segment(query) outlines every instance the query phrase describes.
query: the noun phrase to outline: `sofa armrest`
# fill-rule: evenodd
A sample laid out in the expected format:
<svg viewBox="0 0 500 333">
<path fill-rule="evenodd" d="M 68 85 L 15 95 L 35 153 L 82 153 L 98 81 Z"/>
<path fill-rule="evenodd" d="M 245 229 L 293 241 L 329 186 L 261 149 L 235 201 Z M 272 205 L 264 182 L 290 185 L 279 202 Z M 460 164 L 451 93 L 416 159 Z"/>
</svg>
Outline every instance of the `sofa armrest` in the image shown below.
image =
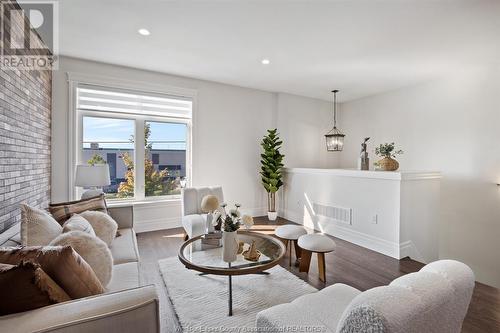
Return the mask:
<svg viewBox="0 0 500 333">
<path fill-rule="evenodd" d="M 129 228 L 133 228 L 134 220 L 133 207 L 132 205 L 128 205 L 126 206 L 114 206 L 108 207 L 108 212 L 111 217 L 117 222 L 119 230 L 120 229 Z"/>
<path fill-rule="evenodd" d="M 0 326 L 4 332 L 36 332 L 81 333 L 85 332 L 128 333 L 136 332 L 147 333 L 156 333 L 160 331 L 159 310 L 159 303 L 157 294 L 154 286 L 147 286 L 113 293 L 94 296 L 57 304 L 21 313 L 0 317 Z"/>
</svg>

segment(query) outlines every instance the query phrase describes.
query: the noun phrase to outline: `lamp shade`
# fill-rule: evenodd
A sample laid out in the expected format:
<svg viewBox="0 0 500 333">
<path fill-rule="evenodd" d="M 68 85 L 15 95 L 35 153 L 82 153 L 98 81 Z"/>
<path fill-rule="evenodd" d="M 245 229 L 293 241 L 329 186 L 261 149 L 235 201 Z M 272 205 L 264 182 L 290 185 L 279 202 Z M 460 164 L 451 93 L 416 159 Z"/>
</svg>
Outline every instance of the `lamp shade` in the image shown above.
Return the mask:
<svg viewBox="0 0 500 333">
<path fill-rule="evenodd" d="M 327 151 L 341 151 L 343 150 L 344 140 L 345 135 L 340 132 L 336 127 L 333 128 L 331 132 L 325 135 L 327 148 Z"/>
<path fill-rule="evenodd" d="M 75 186 L 86 187 L 98 187 L 110 185 L 110 179 L 109 166 L 106 164 L 101 164 L 99 165 L 77 165 L 76 171 L 75 182 Z"/>
<path fill-rule="evenodd" d="M 336 95 L 338 92 L 338 90 L 333 90 L 333 110 L 334 126 L 331 131 L 326 134 L 325 137 L 326 141 L 327 151 L 343 151 L 344 139 L 345 135 L 336 127 L 337 123 L 337 100 Z"/>
<path fill-rule="evenodd" d="M 219 208 L 219 202 L 216 196 L 212 195 L 207 195 L 203 197 L 201 203 L 201 208 L 203 212 L 207 213 L 212 212 Z"/>
</svg>

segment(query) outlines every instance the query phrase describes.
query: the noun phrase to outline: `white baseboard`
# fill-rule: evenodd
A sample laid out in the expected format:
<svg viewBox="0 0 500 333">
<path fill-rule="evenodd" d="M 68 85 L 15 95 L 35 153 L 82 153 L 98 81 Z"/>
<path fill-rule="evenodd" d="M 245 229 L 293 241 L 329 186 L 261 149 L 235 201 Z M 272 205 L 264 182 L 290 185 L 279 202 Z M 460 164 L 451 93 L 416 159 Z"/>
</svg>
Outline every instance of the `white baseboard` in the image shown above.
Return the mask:
<svg viewBox="0 0 500 333">
<path fill-rule="evenodd" d="M 303 216 L 299 214 L 289 210 L 280 210 L 278 213 L 279 217 L 281 217 L 290 221 L 301 224 L 305 224 L 303 222 Z"/>
<path fill-rule="evenodd" d="M 342 226 L 330 219 L 325 217 L 326 218 L 320 218 L 311 225 L 306 225 L 314 228 L 314 229 L 358 245 L 383 254 L 397 259 L 401 259 L 400 244 L 386 240 L 364 233 L 357 231 L 345 226 Z M 281 210 L 280 216 L 296 223 L 304 224 L 304 218 L 302 215 L 292 211 L 286 210 Z"/>
<path fill-rule="evenodd" d="M 409 257 L 414 260 L 427 264 L 428 263 L 426 259 L 421 255 L 414 243 L 410 240 L 405 242 L 400 243 L 400 254 L 401 258 Z"/>
<path fill-rule="evenodd" d="M 264 216 L 268 215 L 267 214 L 267 207 L 259 207 L 255 208 L 242 208 L 241 211 L 243 214 L 247 214 L 253 217 Z"/>
<path fill-rule="evenodd" d="M 176 217 L 174 218 L 162 218 L 154 219 L 139 221 L 134 221 L 134 230 L 138 233 L 153 231 L 182 227 L 181 218 Z"/>
</svg>

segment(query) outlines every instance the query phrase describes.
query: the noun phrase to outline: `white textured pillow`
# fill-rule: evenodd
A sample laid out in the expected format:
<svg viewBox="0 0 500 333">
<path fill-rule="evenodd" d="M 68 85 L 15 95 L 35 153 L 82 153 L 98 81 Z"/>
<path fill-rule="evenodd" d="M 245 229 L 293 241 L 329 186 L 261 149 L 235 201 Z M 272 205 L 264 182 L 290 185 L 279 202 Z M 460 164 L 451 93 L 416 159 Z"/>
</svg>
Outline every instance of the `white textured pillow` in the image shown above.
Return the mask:
<svg viewBox="0 0 500 333">
<path fill-rule="evenodd" d="M 25 204 L 21 204 L 21 242 L 23 246 L 34 246 L 38 245 L 43 246 L 48 245 L 51 241 L 62 233 L 62 228 L 60 224 L 46 212 L 40 209 L 29 206 Z"/>
<path fill-rule="evenodd" d="M 73 214 L 71 218 L 66 221 L 63 225 L 63 233 L 69 232 L 72 231 L 81 231 L 89 234 L 94 237 L 96 237 L 96 235 L 91 225 L 86 219 L 81 216 L 77 214 Z"/>
<path fill-rule="evenodd" d="M 72 231 L 65 233 L 63 233 L 53 240 L 49 245 L 54 246 L 71 246 L 90 266 L 103 286 L 106 286 L 110 282 L 112 275 L 113 258 L 109 249 L 106 244 L 100 239 L 82 231 Z"/>
<path fill-rule="evenodd" d="M 107 214 L 99 211 L 86 211 L 79 214 L 89 222 L 94 230 L 96 236 L 102 240 L 110 247 L 116 235 L 118 227 L 116 221 Z"/>
</svg>

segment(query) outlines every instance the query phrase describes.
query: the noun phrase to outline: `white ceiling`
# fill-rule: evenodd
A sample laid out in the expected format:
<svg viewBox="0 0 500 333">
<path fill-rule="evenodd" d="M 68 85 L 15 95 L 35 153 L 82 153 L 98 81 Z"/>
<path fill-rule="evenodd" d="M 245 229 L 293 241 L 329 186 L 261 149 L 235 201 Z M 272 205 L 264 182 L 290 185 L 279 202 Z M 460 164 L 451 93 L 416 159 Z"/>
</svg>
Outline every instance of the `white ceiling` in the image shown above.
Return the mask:
<svg viewBox="0 0 500 333">
<path fill-rule="evenodd" d="M 334 1 L 305 0 L 301 1 L 279 0 L 158 1 L 148 0 L 60 0 L 60 54 L 65 55 L 271 91 L 284 92 L 330 100 L 331 88 L 341 89 L 340 100 L 346 101 L 418 83 L 461 67 L 482 64 L 500 64 L 500 0 L 356 0 Z M 152 34 L 146 37 L 137 34 L 138 28 L 147 28 Z M 270 58 L 271 64 L 267 66 L 261 64 L 262 58 Z"/>
</svg>

